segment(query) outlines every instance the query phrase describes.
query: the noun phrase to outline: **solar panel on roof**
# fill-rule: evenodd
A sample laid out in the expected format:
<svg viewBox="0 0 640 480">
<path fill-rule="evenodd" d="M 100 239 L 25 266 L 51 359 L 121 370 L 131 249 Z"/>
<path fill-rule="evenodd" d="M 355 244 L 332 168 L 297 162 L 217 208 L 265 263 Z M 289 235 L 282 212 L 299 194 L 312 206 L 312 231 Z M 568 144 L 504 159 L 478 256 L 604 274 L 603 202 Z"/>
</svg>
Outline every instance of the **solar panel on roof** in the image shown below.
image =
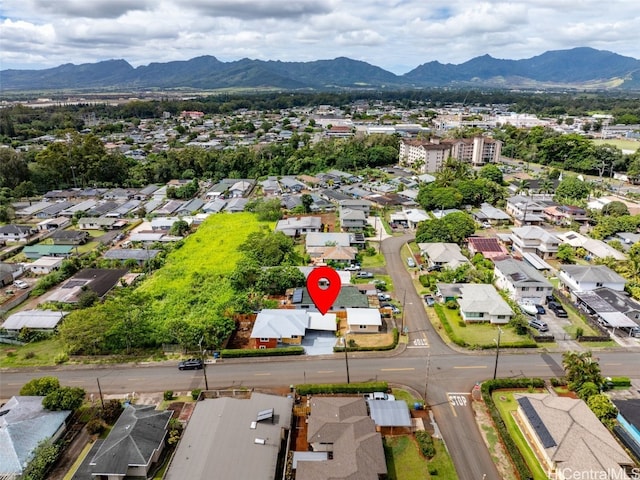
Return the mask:
<svg viewBox="0 0 640 480">
<path fill-rule="evenodd" d="M 293 294 L 292 303 L 301 303 L 302 301 L 303 290 L 301 289 L 296 289 Z"/>
<path fill-rule="evenodd" d="M 269 408 L 271 409 L 266 409 L 258 412 L 256 421 L 257 420 L 258 422 L 263 420 L 272 419 L 274 415 L 274 408 Z"/>
<path fill-rule="evenodd" d="M 520 397 L 518 402 L 541 442 L 544 448 L 548 448 L 556 446 L 557 444 L 551 435 L 546 426 L 535 410 L 528 397 Z"/>
<path fill-rule="evenodd" d="M 488 252 L 498 252 L 503 251 L 497 239 L 493 238 L 474 238 L 470 239 L 476 249 L 476 250 Z"/>
</svg>

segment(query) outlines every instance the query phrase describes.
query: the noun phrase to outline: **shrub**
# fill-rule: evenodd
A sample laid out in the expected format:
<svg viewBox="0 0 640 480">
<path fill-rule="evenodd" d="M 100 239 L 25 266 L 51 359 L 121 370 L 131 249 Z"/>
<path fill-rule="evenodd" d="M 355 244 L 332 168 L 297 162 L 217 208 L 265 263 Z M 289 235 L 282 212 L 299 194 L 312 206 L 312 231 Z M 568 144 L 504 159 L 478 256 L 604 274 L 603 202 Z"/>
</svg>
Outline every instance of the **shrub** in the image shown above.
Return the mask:
<svg viewBox="0 0 640 480">
<path fill-rule="evenodd" d="M 577 338 L 581 338 L 584 334 L 584 329 L 580 327 L 578 327 L 577 329 L 576 327 L 576 332 L 575 337 Z"/>
<path fill-rule="evenodd" d="M 550 382 L 553 387 L 566 386 L 567 384 L 567 382 L 565 378 L 560 378 L 552 377 L 550 380 Z"/>
<path fill-rule="evenodd" d="M 24 359 L 31 359 L 36 357 L 36 356 L 35 352 L 31 351 L 28 352 L 24 354 Z"/>
<path fill-rule="evenodd" d="M 109 424 L 114 424 L 117 420 L 124 409 L 120 401 L 116 399 L 112 399 L 105 403 L 104 408 L 101 408 L 100 415 L 103 420 Z"/>
<path fill-rule="evenodd" d="M 101 419 L 97 418 L 89 421 L 86 426 L 87 432 L 91 435 L 97 435 L 101 434 L 104 430 L 105 426 L 104 422 Z"/>
<path fill-rule="evenodd" d="M 69 357 L 67 353 L 61 352 L 54 357 L 54 363 L 58 365 L 65 363 L 69 360 Z"/>
<path fill-rule="evenodd" d="M 60 446 L 48 440 L 44 440 L 36 447 L 28 464 L 24 471 L 22 478 L 25 480 L 43 480 L 47 478 L 47 474 L 58 458 L 60 451 Z"/>
<path fill-rule="evenodd" d="M 54 391 L 58 390 L 61 386 L 57 377 L 49 376 L 35 378 L 24 384 L 19 393 L 23 396 L 45 396 Z"/>
<path fill-rule="evenodd" d="M 170 390 L 166 390 L 168 391 L 164 391 L 163 398 L 167 401 L 172 400 L 174 397 L 174 392 Z"/>
<path fill-rule="evenodd" d="M 226 349 L 221 351 L 221 357 L 226 358 L 251 357 L 266 356 L 276 356 L 299 355 L 304 354 L 304 348 L 302 347 L 292 346 L 294 347 L 289 347 L 266 349 Z"/>
<path fill-rule="evenodd" d="M 435 446 L 432 438 L 430 434 L 424 430 L 422 431 L 418 431 L 415 435 L 423 456 L 428 459 L 433 457 L 435 454 Z"/>
<path fill-rule="evenodd" d="M 350 394 L 354 394 L 378 392 L 386 392 L 388 389 L 388 384 L 385 382 L 365 382 L 363 383 L 352 383 L 346 384 L 342 383 L 336 384 L 308 384 L 296 385 L 296 391 L 299 395 L 320 394 L 334 394 L 339 393 Z"/>
<path fill-rule="evenodd" d="M 606 380 L 606 382 L 607 386 L 612 387 L 627 387 L 631 386 L 631 382 L 629 377 L 610 377 L 612 378 Z"/>
<path fill-rule="evenodd" d="M 191 391 L 191 394 L 192 398 L 194 401 L 197 400 L 201 392 L 201 389 L 195 389 Z"/>
<path fill-rule="evenodd" d="M 458 308 L 458 303 L 454 300 L 447 300 L 445 304 L 446 308 L 454 310 Z"/>
</svg>

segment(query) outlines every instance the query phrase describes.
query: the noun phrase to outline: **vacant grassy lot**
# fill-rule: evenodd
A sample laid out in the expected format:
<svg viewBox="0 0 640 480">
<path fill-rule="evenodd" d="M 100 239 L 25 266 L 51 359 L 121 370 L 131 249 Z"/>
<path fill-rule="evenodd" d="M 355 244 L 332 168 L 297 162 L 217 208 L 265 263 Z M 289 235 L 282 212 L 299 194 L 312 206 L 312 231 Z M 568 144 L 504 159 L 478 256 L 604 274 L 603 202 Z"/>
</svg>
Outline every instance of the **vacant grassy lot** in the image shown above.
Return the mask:
<svg viewBox="0 0 640 480">
<path fill-rule="evenodd" d="M 388 476 L 388 480 L 422 480 L 429 477 L 427 462 L 421 454 L 418 446 L 413 437 L 407 436 L 397 436 L 393 437 L 384 437 L 384 443 L 385 455 L 387 460 Z"/>
<path fill-rule="evenodd" d="M 534 480 L 545 480 L 548 478 L 534 454 L 516 423 L 513 417 L 512 412 L 518 409 L 518 405 L 513 396 L 513 392 L 507 392 L 503 391 L 495 391 L 492 396 L 497 407 L 511 437 L 512 437 L 523 456 L 533 475 Z"/>
<path fill-rule="evenodd" d="M 614 139 L 595 139 L 591 141 L 597 145 L 609 144 L 619 148 L 622 150 L 627 150 L 636 151 L 640 146 L 640 142 L 632 140 Z"/>
<path fill-rule="evenodd" d="M 383 255 L 377 252 L 374 256 L 370 256 L 364 255 L 362 261 L 361 265 L 364 269 L 368 268 L 385 266 L 385 259 Z"/>
<path fill-rule="evenodd" d="M 14 345 L 0 344 L 0 367 L 4 368 L 9 367 L 50 366 L 55 364 L 54 359 L 57 355 L 63 353 L 62 345 L 56 337 L 51 339 L 32 343 L 22 346 Z"/>
</svg>

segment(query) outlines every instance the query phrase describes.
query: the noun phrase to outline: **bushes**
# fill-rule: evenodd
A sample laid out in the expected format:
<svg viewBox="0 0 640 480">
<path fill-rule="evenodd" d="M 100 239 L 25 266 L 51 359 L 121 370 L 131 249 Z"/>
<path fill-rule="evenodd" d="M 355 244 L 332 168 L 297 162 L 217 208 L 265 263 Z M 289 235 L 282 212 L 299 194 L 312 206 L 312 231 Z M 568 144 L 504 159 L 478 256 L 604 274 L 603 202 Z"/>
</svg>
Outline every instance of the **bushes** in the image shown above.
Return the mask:
<svg viewBox="0 0 640 480">
<path fill-rule="evenodd" d="M 163 392 L 163 398 L 166 402 L 167 401 L 173 400 L 174 396 L 174 392 L 170 390 L 168 390 Z"/>
<path fill-rule="evenodd" d="M 221 358 L 227 358 L 254 357 L 263 356 L 276 356 L 299 355 L 304 354 L 304 348 L 300 346 L 289 347 L 266 349 L 250 349 L 246 350 L 238 349 L 226 349 L 221 351 Z"/>
<path fill-rule="evenodd" d="M 631 386 L 631 382 L 629 377 L 612 377 L 606 379 L 606 383 L 607 387 L 611 388 L 616 387 L 629 387 Z"/>
<path fill-rule="evenodd" d="M 60 446 L 48 440 L 43 440 L 35 449 L 32 457 L 24 471 L 22 478 L 24 480 L 43 480 L 47 478 L 47 474 L 57 460 L 61 450 Z"/>
<path fill-rule="evenodd" d="M 98 435 L 102 433 L 105 429 L 105 425 L 103 421 L 100 419 L 96 418 L 89 421 L 86 426 L 87 432 L 91 435 Z"/>
<path fill-rule="evenodd" d="M 198 400 L 199 397 L 202 390 L 200 389 L 195 389 L 191 391 L 191 396 L 194 401 Z"/>
<path fill-rule="evenodd" d="M 434 442 L 430 434 L 424 430 L 416 432 L 415 436 L 421 451 L 424 457 L 428 459 L 432 458 L 436 454 Z"/>
<path fill-rule="evenodd" d="M 353 394 L 377 392 L 386 392 L 388 389 L 388 384 L 385 382 L 367 382 L 363 383 L 352 383 L 346 384 L 342 383 L 336 384 L 304 384 L 296 386 L 296 391 L 299 395 L 320 394 L 339 394 L 337 393 Z"/>
<path fill-rule="evenodd" d="M 540 388 L 544 387 L 544 381 L 539 378 L 521 378 L 519 379 L 502 379 L 490 380 L 483 383 L 481 389 L 483 399 L 489 410 L 497 430 L 499 432 L 503 442 L 508 451 L 521 479 L 529 479 L 533 478 L 532 474 L 522 455 L 514 441 L 510 435 L 498 409 L 493 402 L 492 393 L 494 390 L 503 388 L 507 389 L 526 388 Z"/>
<path fill-rule="evenodd" d="M 457 345 L 461 347 L 465 347 L 465 348 L 469 346 L 467 342 L 461 339 L 455 334 L 446 317 L 446 316 L 442 310 L 442 305 L 436 304 L 434 308 L 449 338 Z"/>
<path fill-rule="evenodd" d="M 100 414 L 101 418 L 107 423 L 111 425 L 115 423 L 124 409 L 120 401 L 116 399 L 112 399 L 104 404 L 104 408 L 101 409 Z"/>
</svg>

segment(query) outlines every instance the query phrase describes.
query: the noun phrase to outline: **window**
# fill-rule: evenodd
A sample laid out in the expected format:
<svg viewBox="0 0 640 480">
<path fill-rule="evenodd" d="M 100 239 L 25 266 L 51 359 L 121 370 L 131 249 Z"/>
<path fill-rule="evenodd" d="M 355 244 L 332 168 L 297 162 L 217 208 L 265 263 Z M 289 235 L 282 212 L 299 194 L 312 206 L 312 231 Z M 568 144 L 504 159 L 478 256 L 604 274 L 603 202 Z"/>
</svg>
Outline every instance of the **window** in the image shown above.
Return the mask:
<svg viewBox="0 0 640 480">
<path fill-rule="evenodd" d="M 261 345 L 260 344 L 259 349 L 266 349 L 266 346 L 265 345 Z"/>
<path fill-rule="evenodd" d="M 367 325 L 359 325 L 359 328 L 362 329 L 366 329 L 367 327 Z"/>
<path fill-rule="evenodd" d="M 468 318 L 482 318 L 484 317 L 484 313 L 482 312 L 465 312 L 465 316 Z"/>
<path fill-rule="evenodd" d="M 536 291 L 544 291 L 544 287 L 536 287 Z"/>
<path fill-rule="evenodd" d="M 298 335 L 293 335 L 292 334 L 291 339 L 297 339 L 298 337 Z"/>
<path fill-rule="evenodd" d="M 523 287 L 522 286 L 521 291 L 529 291 L 529 287 Z"/>
<path fill-rule="evenodd" d="M 260 342 L 268 342 L 269 340 L 269 338 L 261 337 L 260 340 Z"/>
<path fill-rule="evenodd" d="M 602 287 L 603 285 L 603 283 L 599 282 L 597 282 L 596 285 L 596 287 Z"/>
</svg>

